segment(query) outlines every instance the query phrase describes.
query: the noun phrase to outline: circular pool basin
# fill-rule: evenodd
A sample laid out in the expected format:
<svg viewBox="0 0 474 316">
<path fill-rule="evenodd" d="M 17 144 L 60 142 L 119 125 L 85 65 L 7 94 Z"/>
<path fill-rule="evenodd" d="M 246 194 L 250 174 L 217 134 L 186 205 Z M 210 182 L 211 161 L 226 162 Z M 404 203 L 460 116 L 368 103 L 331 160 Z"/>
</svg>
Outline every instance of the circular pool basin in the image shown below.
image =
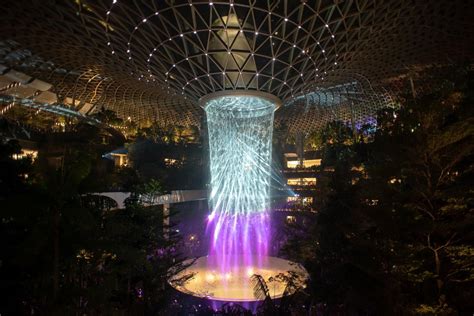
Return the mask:
<svg viewBox="0 0 474 316">
<path fill-rule="evenodd" d="M 308 275 L 307 271 L 300 265 L 286 260 L 274 257 L 267 257 L 259 258 L 259 264 L 251 264 L 245 263 L 243 259 L 234 257 L 228 259 L 225 270 L 216 258 L 211 256 L 199 257 L 193 264 L 173 277 L 169 282 L 173 287 L 179 291 L 196 297 L 205 298 L 212 300 L 234 302 L 250 302 L 259 300 L 254 293 L 254 287 L 257 274 L 263 280 L 268 290 L 269 295 L 273 298 L 280 298 L 284 295 L 292 295 L 296 288 L 305 286 Z M 290 275 L 296 286 L 290 288 L 285 292 Z M 189 277 L 187 281 L 177 281 Z"/>
</svg>

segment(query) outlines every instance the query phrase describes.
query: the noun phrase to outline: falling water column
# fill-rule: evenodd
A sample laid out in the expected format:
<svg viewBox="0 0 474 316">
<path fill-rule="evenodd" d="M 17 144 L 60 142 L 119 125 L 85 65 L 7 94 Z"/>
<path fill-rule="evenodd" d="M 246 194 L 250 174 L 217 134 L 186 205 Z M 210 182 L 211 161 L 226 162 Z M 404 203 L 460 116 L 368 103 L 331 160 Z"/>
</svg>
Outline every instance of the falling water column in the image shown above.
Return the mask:
<svg viewBox="0 0 474 316">
<path fill-rule="evenodd" d="M 274 112 L 279 101 L 273 96 L 264 93 L 238 94 L 234 92 L 220 92 L 204 98 L 203 103 L 206 112 L 208 128 L 210 156 L 211 188 L 209 199 L 212 211 L 208 228 L 211 234 L 211 248 L 209 253 L 216 260 L 215 265 L 224 272 L 231 271 L 237 267 L 256 267 L 267 256 L 270 231 L 268 210 L 270 202 L 271 157 L 273 122 Z"/>
</svg>

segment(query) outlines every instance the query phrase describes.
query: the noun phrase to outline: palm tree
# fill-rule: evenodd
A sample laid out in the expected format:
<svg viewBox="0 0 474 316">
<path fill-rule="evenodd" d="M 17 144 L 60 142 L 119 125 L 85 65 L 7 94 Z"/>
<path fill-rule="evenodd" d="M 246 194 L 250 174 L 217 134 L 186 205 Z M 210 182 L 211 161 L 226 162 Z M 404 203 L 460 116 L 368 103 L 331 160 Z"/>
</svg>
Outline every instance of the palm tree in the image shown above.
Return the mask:
<svg viewBox="0 0 474 316">
<path fill-rule="evenodd" d="M 305 281 L 300 274 L 294 271 L 287 271 L 287 273 L 281 273 L 266 280 L 260 275 L 255 274 L 250 278 L 253 285 L 254 298 L 263 301 L 258 310 L 258 315 L 269 315 L 273 316 L 278 315 L 282 316 L 290 314 L 291 303 L 300 295 L 297 294 L 304 294 L 303 290 L 305 287 Z M 268 284 L 273 282 L 286 283 L 279 305 L 276 304 L 275 300 L 271 297 L 267 282 Z"/>
</svg>

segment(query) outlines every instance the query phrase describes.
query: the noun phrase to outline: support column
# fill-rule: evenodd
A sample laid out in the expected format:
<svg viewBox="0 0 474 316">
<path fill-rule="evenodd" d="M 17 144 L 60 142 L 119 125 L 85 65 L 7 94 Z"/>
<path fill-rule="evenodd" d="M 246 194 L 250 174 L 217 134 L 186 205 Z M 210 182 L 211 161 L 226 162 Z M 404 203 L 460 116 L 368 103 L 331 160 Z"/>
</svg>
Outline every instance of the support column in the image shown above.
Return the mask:
<svg viewBox="0 0 474 316">
<path fill-rule="evenodd" d="M 163 204 L 163 231 L 164 237 L 165 239 L 169 239 L 170 215 L 170 204 Z"/>
</svg>

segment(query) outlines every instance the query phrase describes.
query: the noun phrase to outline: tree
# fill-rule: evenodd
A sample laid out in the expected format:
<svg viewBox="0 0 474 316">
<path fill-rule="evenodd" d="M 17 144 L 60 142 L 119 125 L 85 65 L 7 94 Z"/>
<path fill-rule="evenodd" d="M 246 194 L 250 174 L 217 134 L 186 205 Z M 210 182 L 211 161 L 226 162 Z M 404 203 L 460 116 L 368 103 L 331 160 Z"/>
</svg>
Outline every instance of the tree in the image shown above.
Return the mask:
<svg viewBox="0 0 474 316">
<path fill-rule="evenodd" d="M 303 279 L 301 275 L 294 271 L 288 271 L 285 273 L 280 273 L 277 275 L 266 280 L 261 275 L 255 274 L 251 276 L 251 282 L 253 286 L 254 297 L 262 302 L 258 309 L 257 315 L 290 315 L 293 302 L 301 301 L 306 294 L 304 292 L 305 284 L 306 280 Z M 285 284 L 285 288 L 280 299 L 280 304 L 277 305 L 270 295 L 270 291 L 267 283 L 277 282 Z"/>
<path fill-rule="evenodd" d="M 0 312 L 13 314 L 18 310 L 20 297 L 25 300 L 29 299 L 28 291 L 26 290 L 28 282 L 31 278 L 36 276 L 30 268 L 38 253 L 28 255 L 21 252 L 28 253 L 33 246 L 25 242 L 34 227 L 34 223 L 41 226 L 41 222 L 37 221 L 37 214 L 32 202 L 37 195 L 31 184 L 31 159 L 13 159 L 13 155 L 22 153 L 18 141 L 1 139 L 0 144 L 0 247 L 2 250 L 0 256 L 0 297 Z M 29 199 L 24 198 L 29 194 Z"/>
<path fill-rule="evenodd" d="M 378 222 L 389 222 L 390 219 L 366 211 L 366 205 L 359 182 L 366 177 L 364 166 L 366 156 L 365 139 L 362 132 L 355 135 L 351 128 L 341 122 L 334 122 L 327 125 L 318 138 L 321 140 L 322 163 L 317 172 L 317 189 L 315 196 L 318 211 L 316 215 L 308 214 L 304 224 L 292 224 L 289 228 L 290 241 L 283 251 L 292 259 L 305 265 L 315 283 L 309 286 L 315 301 L 327 303 L 330 309 L 336 309 L 342 305 L 346 311 L 369 313 L 381 313 L 388 315 L 394 311 L 387 300 L 390 278 L 384 271 L 381 259 L 385 252 L 384 248 L 385 240 L 377 229 Z"/>
<path fill-rule="evenodd" d="M 310 225 L 292 225 L 290 241 L 285 250 L 290 257 L 305 264 L 315 282 L 310 287 L 316 300 L 333 306 L 343 304 L 345 310 L 376 314 L 446 314 L 465 313 L 474 308 L 471 301 L 474 270 L 472 258 L 474 237 L 473 194 L 473 101 L 471 80 L 448 81 L 440 91 L 414 99 L 405 99 L 400 110 L 383 110 L 378 114 L 376 134 L 356 133 L 342 123 L 331 123 L 322 134 L 323 161 L 318 176 L 318 189 L 316 197 L 319 202 L 319 213 L 309 221 Z"/>
<path fill-rule="evenodd" d="M 13 156 L 21 154 L 21 148 L 17 140 L 8 140 L 1 138 L 0 143 L 0 197 L 2 200 L 12 194 L 18 193 L 22 191 L 28 183 L 27 176 L 31 171 L 31 159 L 27 157 L 22 159 L 13 159 Z"/>
<path fill-rule="evenodd" d="M 159 179 L 165 190 L 188 189 L 201 189 L 204 185 L 206 179 L 202 173 L 204 169 L 203 162 L 202 147 L 197 144 L 171 144 L 155 143 L 148 139 L 146 140 L 137 140 L 129 146 L 129 156 L 132 166 L 136 170 L 142 181 L 147 182 L 152 179 Z"/>
<path fill-rule="evenodd" d="M 158 314 L 169 291 L 167 280 L 174 271 L 180 271 L 184 259 L 179 252 L 180 236 L 164 224 L 163 212 L 159 206 L 146 206 L 140 198 L 130 200 L 126 209 L 117 210 L 112 200 L 87 194 L 91 187 L 84 183 L 91 170 L 90 166 L 95 148 L 92 143 L 79 143 L 72 143 L 62 146 L 55 146 L 49 155 L 40 154 L 33 167 L 26 161 L 12 159 L 12 155 L 19 152 L 18 146 L 11 143 L 0 145 L 0 169 L 9 171 L 0 175 L 0 183 L 5 189 L 0 195 L 1 200 L 0 217 L 0 242 L 2 253 L 0 258 L 1 296 L 0 312 L 8 314 L 27 314 L 36 313 L 52 315 L 60 315 L 81 313 L 94 314 L 111 314 L 119 311 L 134 315 L 147 313 Z M 161 185 L 156 181 L 139 186 L 134 191 L 134 197 L 161 194 Z"/>
<path fill-rule="evenodd" d="M 123 119 L 119 118 L 116 113 L 112 110 L 105 109 L 104 107 L 101 107 L 100 110 L 92 115 L 90 116 L 96 119 L 102 123 L 110 125 L 120 125 L 124 123 Z"/>
<path fill-rule="evenodd" d="M 399 263 L 391 270 L 403 281 L 430 289 L 433 285 L 434 291 L 412 303 L 423 304 L 420 310 L 429 310 L 449 312 L 449 305 L 460 299 L 457 293 L 463 293 L 464 284 L 472 284 L 474 280 L 474 265 L 472 258 L 474 252 L 472 231 L 474 227 L 472 181 L 474 142 L 474 123 L 472 107 L 472 87 L 455 85 L 451 82 L 446 82 L 444 90 L 413 100 L 408 99 L 402 108 L 397 112 L 386 111 L 379 119 L 380 125 L 370 149 L 372 155 L 368 170 L 370 180 L 367 187 L 372 187 L 372 199 L 379 201 L 378 210 L 384 208 L 392 211 L 400 231 L 396 245 L 394 257 Z M 457 309 L 463 308 L 458 302 Z"/>
<path fill-rule="evenodd" d="M 169 290 L 168 281 L 172 274 L 178 273 L 188 266 L 184 263 L 185 259 L 180 253 L 178 245 L 181 241 L 181 237 L 173 230 L 164 224 L 164 215 L 160 207 L 148 205 L 149 198 L 142 199 L 143 196 L 152 196 L 160 193 L 160 185 L 157 181 L 139 186 L 132 196 L 127 202 L 126 209 L 120 210 L 116 209 L 102 212 L 98 239 L 101 243 L 92 245 L 88 248 L 80 250 L 77 256 L 80 260 L 75 263 L 76 271 L 78 263 L 82 267 L 79 271 L 86 269 L 86 273 L 80 278 L 88 278 L 87 286 L 82 285 L 82 301 L 87 302 L 87 310 L 95 309 L 105 313 L 113 308 L 133 314 L 157 314 L 164 306 Z"/>
</svg>

